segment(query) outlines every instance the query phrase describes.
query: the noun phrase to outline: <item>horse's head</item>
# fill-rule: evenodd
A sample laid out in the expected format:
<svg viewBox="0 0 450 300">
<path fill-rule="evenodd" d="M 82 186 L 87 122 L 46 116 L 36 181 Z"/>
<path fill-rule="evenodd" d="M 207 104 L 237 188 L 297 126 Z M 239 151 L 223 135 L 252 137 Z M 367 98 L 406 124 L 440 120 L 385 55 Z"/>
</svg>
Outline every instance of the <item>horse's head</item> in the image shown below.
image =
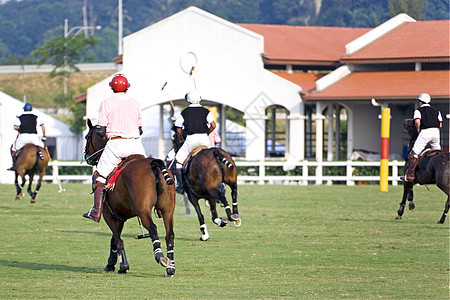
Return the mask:
<svg viewBox="0 0 450 300">
<path fill-rule="evenodd" d="M 403 126 L 406 131 L 407 131 L 411 138 L 415 140 L 417 138 L 418 132 L 413 119 L 405 119 L 403 122 Z"/>
<path fill-rule="evenodd" d="M 100 137 L 95 129 L 96 127 L 92 125 L 90 118 L 87 122 L 89 129 L 89 131 L 85 137 L 86 141 L 86 144 L 84 153 L 84 157 L 86 161 L 89 165 L 97 165 L 99 159 L 103 151 L 107 141 L 106 137 Z"/>
</svg>

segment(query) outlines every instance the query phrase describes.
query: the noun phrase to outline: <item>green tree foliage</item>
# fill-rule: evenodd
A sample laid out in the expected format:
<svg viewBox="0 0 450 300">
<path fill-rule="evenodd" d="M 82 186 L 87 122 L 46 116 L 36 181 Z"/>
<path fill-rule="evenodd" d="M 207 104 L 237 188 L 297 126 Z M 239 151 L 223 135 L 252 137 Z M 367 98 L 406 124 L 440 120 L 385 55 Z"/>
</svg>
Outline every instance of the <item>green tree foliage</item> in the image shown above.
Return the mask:
<svg viewBox="0 0 450 300">
<path fill-rule="evenodd" d="M 85 37 L 81 35 L 71 35 L 67 37 L 61 36 L 47 42 L 41 47 L 32 52 L 33 55 L 38 57 L 37 64 L 41 65 L 48 62 L 54 66 L 51 76 L 64 75 L 71 71 L 80 71 L 75 65 L 86 59 L 87 61 L 91 61 L 95 58 L 93 56 L 85 57 L 88 48 L 95 46 L 98 42 L 98 40 L 91 36 Z"/>
<path fill-rule="evenodd" d="M 414 18 L 422 20 L 434 20 L 449 19 L 449 0 L 176 0 L 123 0 L 123 34 L 126 36 L 161 20 L 190 6 L 195 6 L 232 22 L 238 23 L 285 24 L 296 25 L 323 26 L 375 27 L 399 12 L 406 12 Z M 10 56 L 30 58 L 32 51 L 58 36 L 62 36 L 64 19 L 68 19 L 70 28 L 83 25 L 82 8 L 85 0 L 26 0 L 18 1 L 12 0 L 4 4 L 0 4 L 0 64 L 11 62 Z M 100 37 L 98 44 L 86 53 L 95 54 L 97 62 L 111 62 L 117 54 L 118 13 L 117 0 L 87 0 L 87 20 L 89 26 L 101 25 L 103 30 L 94 33 Z"/>
<path fill-rule="evenodd" d="M 420 20 L 421 13 L 423 4 L 423 0 L 389 0 L 389 8 L 390 16 L 393 17 L 400 13 L 405 13 L 417 20 Z"/>
</svg>

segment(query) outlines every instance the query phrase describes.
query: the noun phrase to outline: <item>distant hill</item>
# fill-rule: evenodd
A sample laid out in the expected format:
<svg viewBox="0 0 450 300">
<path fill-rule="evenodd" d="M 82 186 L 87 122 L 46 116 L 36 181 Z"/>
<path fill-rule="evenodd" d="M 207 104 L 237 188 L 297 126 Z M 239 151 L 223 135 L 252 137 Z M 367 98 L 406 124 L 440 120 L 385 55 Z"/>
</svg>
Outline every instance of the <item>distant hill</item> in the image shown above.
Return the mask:
<svg viewBox="0 0 450 300">
<path fill-rule="evenodd" d="M 375 27 L 400 11 L 405 12 L 417 19 L 428 20 L 449 19 L 449 0 L 311 0 L 307 1 L 287 0 L 232 0 L 222 1 L 200 0 L 123 0 L 123 17 L 124 37 L 163 19 L 181 10 L 193 5 L 232 22 L 241 23 L 279 24 L 328 26 L 365 27 Z M 94 54 L 96 62 L 111 62 L 117 54 L 118 16 L 117 0 L 104 0 L 100 1 L 88 0 L 12 0 L 8 1 L 0 0 L 0 64 L 18 64 L 32 61 L 31 52 L 48 40 L 64 34 L 64 20 L 68 19 L 69 29 L 85 24 L 102 26 L 101 30 L 93 32 L 100 39 L 100 43 L 88 54 Z M 397 10 L 392 11 L 393 4 L 398 4 Z M 402 5 L 409 2 L 410 6 Z"/>
</svg>

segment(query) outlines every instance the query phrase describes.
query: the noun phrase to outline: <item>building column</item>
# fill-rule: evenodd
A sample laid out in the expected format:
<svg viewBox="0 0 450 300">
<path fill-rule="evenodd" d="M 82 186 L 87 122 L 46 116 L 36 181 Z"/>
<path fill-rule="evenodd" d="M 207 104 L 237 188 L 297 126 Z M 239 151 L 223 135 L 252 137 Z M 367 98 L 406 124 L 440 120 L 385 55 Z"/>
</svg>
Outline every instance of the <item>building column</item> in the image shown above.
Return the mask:
<svg viewBox="0 0 450 300">
<path fill-rule="evenodd" d="M 265 160 L 265 123 L 266 117 L 264 116 L 257 117 L 243 116 L 246 121 L 246 160 Z"/>
<path fill-rule="evenodd" d="M 305 121 L 306 117 L 298 113 L 295 114 L 290 114 L 288 117 L 289 123 L 289 145 L 288 149 L 289 153 L 285 153 L 290 157 L 285 157 L 294 160 L 305 160 L 305 138 L 304 134 L 305 130 Z"/>
<path fill-rule="evenodd" d="M 315 124 L 316 122 L 316 161 L 319 162 L 319 163 L 323 162 L 323 121 L 325 118 L 322 114 L 322 107 L 320 102 L 317 102 L 316 105 Z M 320 163 L 316 169 L 316 176 L 320 178 L 323 174 L 323 168 Z M 322 180 L 318 179 L 316 179 L 316 185 L 318 185 L 322 184 Z"/>
<path fill-rule="evenodd" d="M 333 115 L 334 111 L 334 105 L 330 104 L 328 107 L 328 112 L 327 116 L 328 122 L 328 134 L 327 139 L 328 137 L 327 156 L 327 161 L 332 161 L 333 159 L 333 143 L 334 139 L 333 138 L 334 134 L 333 127 L 334 119 Z"/>
</svg>

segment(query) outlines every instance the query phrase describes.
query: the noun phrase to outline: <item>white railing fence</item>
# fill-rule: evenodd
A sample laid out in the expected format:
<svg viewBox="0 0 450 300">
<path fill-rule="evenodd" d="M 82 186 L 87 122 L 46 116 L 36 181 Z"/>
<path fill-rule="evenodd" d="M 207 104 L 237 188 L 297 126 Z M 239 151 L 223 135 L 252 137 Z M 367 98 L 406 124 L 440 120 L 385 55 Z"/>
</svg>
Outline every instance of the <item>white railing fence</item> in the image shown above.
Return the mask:
<svg viewBox="0 0 450 300">
<path fill-rule="evenodd" d="M 253 161 L 235 160 L 240 172 L 248 175 L 238 175 L 238 180 L 239 184 L 272 184 L 303 185 L 314 184 L 319 185 L 323 184 L 344 183 L 349 186 L 355 185 L 356 182 L 379 182 L 381 176 L 365 175 L 359 175 L 359 170 L 363 167 L 380 168 L 380 162 L 376 161 L 325 161 L 321 162 L 313 161 L 300 161 L 296 162 L 276 161 Z M 86 183 L 91 183 L 91 180 L 93 168 L 84 162 L 54 160 L 50 165 L 52 168 L 52 175 L 48 175 L 44 176 L 44 180 L 51 181 L 56 184 L 58 179 L 62 182 L 76 181 Z M 387 179 L 394 187 L 401 181 L 399 173 L 399 167 L 404 167 L 404 162 L 395 160 L 389 162 L 390 174 Z M 74 175 L 60 174 L 60 168 L 68 166 L 75 167 L 90 167 L 86 175 Z M 343 175 L 326 175 L 331 172 L 330 168 L 337 168 L 341 169 L 339 173 L 346 173 Z M 266 168 L 276 168 L 277 175 L 266 175 Z"/>
</svg>

